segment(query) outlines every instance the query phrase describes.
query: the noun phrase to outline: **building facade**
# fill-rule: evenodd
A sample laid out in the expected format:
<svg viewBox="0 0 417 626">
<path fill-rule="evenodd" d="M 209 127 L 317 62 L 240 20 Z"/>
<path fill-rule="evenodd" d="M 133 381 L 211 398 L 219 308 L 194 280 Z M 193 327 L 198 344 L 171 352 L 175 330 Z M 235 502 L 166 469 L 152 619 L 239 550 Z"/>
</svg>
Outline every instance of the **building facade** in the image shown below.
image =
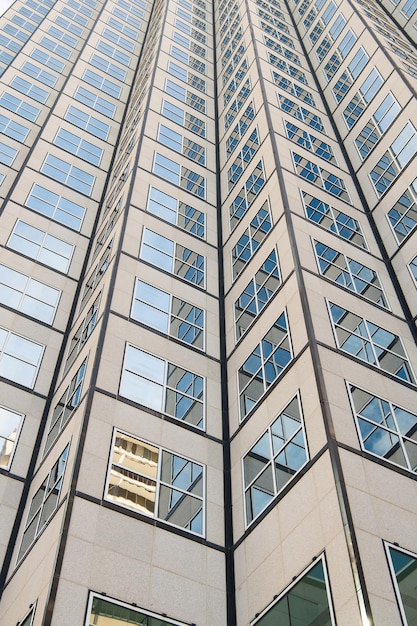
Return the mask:
<svg viewBox="0 0 417 626">
<path fill-rule="evenodd" d="M 27 626 L 187 626 L 395 626 L 417 624 L 417 244 L 417 106 L 417 0 L 61 0 L 16 0 L 0 19 L 0 179 L 1 223 L 0 306 L 0 503 L 0 624 Z"/>
</svg>

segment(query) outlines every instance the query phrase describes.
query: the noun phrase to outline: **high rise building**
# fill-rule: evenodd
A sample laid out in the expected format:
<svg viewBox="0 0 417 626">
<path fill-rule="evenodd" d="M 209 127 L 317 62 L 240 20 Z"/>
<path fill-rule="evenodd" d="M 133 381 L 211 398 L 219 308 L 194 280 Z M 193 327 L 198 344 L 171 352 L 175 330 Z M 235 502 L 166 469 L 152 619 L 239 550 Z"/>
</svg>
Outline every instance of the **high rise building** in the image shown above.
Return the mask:
<svg viewBox="0 0 417 626">
<path fill-rule="evenodd" d="M 0 327 L 0 623 L 5 626 L 320 626 L 410 626 L 417 623 L 417 158 L 417 0 L 126 0 L 16 0 L 0 20 L 0 200 L 1 204 Z"/>
</svg>

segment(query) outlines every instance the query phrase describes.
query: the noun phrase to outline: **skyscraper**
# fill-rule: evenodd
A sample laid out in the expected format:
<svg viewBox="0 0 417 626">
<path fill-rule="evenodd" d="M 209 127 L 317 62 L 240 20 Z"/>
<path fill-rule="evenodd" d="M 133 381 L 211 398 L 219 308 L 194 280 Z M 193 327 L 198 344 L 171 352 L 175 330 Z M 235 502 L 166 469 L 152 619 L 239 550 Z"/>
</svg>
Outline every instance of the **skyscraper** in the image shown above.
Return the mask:
<svg viewBox="0 0 417 626">
<path fill-rule="evenodd" d="M 6 626 L 170 626 L 336 626 L 410 626 L 417 622 L 417 344 L 417 159 L 416 54 L 417 0 L 68 0 L 17 0 L 0 20 L 0 199 L 1 203 L 0 454 L 0 623 Z"/>
</svg>

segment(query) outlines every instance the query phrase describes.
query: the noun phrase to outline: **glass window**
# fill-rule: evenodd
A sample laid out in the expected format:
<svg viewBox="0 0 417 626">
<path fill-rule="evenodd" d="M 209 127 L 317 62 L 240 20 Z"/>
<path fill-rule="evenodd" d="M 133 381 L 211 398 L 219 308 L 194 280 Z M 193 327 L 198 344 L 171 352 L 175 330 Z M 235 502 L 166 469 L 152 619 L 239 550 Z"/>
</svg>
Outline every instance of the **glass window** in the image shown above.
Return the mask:
<svg viewBox="0 0 417 626">
<path fill-rule="evenodd" d="M 49 95 L 49 92 L 27 81 L 19 76 L 15 76 L 10 83 L 10 86 L 14 88 L 18 91 L 25 94 L 39 102 L 45 103 Z"/>
<path fill-rule="evenodd" d="M 315 163 L 308 160 L 304 157 L 293 152 L 292 153 L 297 174 L 315 185 L 326 190 L 331 194 L 349 203 L 351 203 L 349 195 L 344 182 L 340 177 L 320 167 Z"/>
<path fill-rule="evenodd" d="M 255 128 L 250 135 L 242 149 L 237 154 L 231 166 L 227 171 L 228 187 L 229 192 L 231 191 L 244 172 L 259 148 L 260 142 L 257 129 Z"/>
<path fill-rule="evenodd" d="M 327 574 L 324 567 L 324 562 L 322 558 L 294 583 L 288 591 L 284 592 L 272 606 L 266 610 L 254 624 L 254 626 L 267 626 L 274 623 L 291 624 L 301 620 L 301 624 L 320 624 L 320 626 L 331 626 L 335 624 L 328 591 Z"/>
<path fill-rule="evenodd" d="M 39 344 L 5 329 L 0 327 L 0 375 L 15 382 L 30 388 L 34 387 L 35 381 L 44 351 L 45 346 Z"/>
<path fill-rule="evenodd" d="M 189 249 L 146 228 L 144 228 L 142 244 L 140 254 L 140 258 L 159 268 L 175 275 L 195 285 L 204 287 L 205 275 L 205 257 Z"/>
<path fill-rule="evenodd" d="M 411 122 L 408 122 L 383 156 L 374 167 L 369 175 L 377 193 L 380 196 L 390 187 L 400 172 L 417 153 L 417 134 L 415 129 Z"/>
<path fill-rule="evenodd" d="M 21 70 L 22 72 L 36 79 L 46 85 L 50 87 L 54 87 L 57 81 L 57 77 L 49 72 L 43 70 L 32 63 L 27 61 L 22 65 Z"/>
<path fill-rule="evenodd" d="M 97 54 L 93 54 L 90 60 L 90 64 L 122 82 L 125 81 L 126 75 L 126 71 L 121 69 L 116 65 L 104 59 Z"/>
<path fill-rule="evenodd" d="M 6 144 L 0 141 L 0 163 L 8 166 L 12 165 L 19 151 Z"/>
<path fill-rule="evenodd" d="M 268 201 L 267 200 L 252 220 L 249 226 L 244 232 L 232 250 L 233 280 L 237 277 L 244 268 L 263 241 L 268 233 L 272 229 L 272 224 Z"/>
<path fill-rule="evenodd" d="M 12 461 L 13 455 L 24 417 L 24 415 L 3 406 L 0 406 L 0 467 L 4 469 L 9 469 Z"/>
<path fill-rule="evenodd" d="M 94 267 L 85 285 L 84 292 L 82 298 L 80 310 L 83 309 L 90 296 L 93 292 L 100 282 L 108 267 L 110 263 L 111 258 L 111 254 L 113 243 L 112 239 L 108 244 L 104 252 L 97 263 Z"/>
<path fill-rule="evenodd" d="M 339 349 L 388 373 L 402 380 L 415 384 L 415 379 L 400 337 L 381 327 L 333 303 L 329 303 L 329 309 L 337 344 Z"/>
<path fill-rule="evenodd" d="M 300 100 L 306 104 L 315 107 L 315 102 L 312 94 L 297 84 L 291 81 L 287 78 L 273 71 L 272 74 L 275 85 L 280 88 L 286 91 Z"/>
<path fill-rule="evenodd" d="M 204 467 L 200 464 L 122 432 L 115 431 L 106 495 L 108 500 L 141 513 L 164 521 L 199 535 L 204 535 Z"/>
<path fill-rule="evenodd" d="M 76 38 L 69 35 L 60 29 L 54 26 L 50 26 L 47 31 L 51 36 L 74 49 L 78 42 Z"/>
<path fill-rule="evenodd" d="M 322 140 L 291 123 L 286 121 L 285 123 L 285 127 L 287 135 L 290 140 L 308 150 L 323 159 L 334 164 L 338 164 L 335 158 L 332 147 L 327 143 Z"/>
<path fill-rule="evenodd" d="M 85 104 L 89 107 L 101 113 L 107 117 L 112 118 L 114 117 L 116 110 L 116 106 L 98 95 L 93 93 L 82 87 L 78 87 L 74 95 L 74 99 L 79 101 Z"/>
<path fill-rule="evenodd" d="M 204 310 L 136 278 L 136 281 L 131 314 L 132 318 L 155 329 L 168 334 L 184 342 L 200 349 L 204 349 Z"/>
<path fill-rule="evenodd" d="M 194 133 L 205 138 L 206 134 L 206 125 L 205 121 L 189 113 L 184 111 L 179 107 L 163 99 L 161 112 L 164 116 Z"/>
<path fill-rule="evenodd" d="M 60 291 L 13 269 L 9 268 L 4 265 L 0 265 L 0 301 L 7 306 L 19 311 L 46 323 L 51 324 L 53 320 L 60 296 Z"/>
<path fill-rule="evenodd" d="M 355 140 L 355 144 L 362 159 L 365 159 L 373 149 L 387 129 L 398 115 L 401 109 L 399 104 L 391 92 L 389 92 L 361 132 Z"/>
<path fill-rule="evenodd" d="M 129 67 L 131 62 L 131 56 L 122 52 L 118 49 L 105 42 L 101 40 L 96 45 L 97 50 L 119 62 L 123 65 Z"/>
<path fill-rule="evenodd" d="M 401 12 L 408 18 L 410 18 L 417 9 L 417 1 L 415 0 L 407 0 L 401 9 Z"/>
<path fill-rule="evenodd" d="M 227 158 L 231 155 L 238 145 L 240 140 L 244 135 L 255 115 L 253 103 L 250 103 L 246 109 L 241 115 L 236 125 L 233 129 L 228 138 L 226 142 L 226 148 Z"/>
<path fill-rule="evenodd" d="M 180 186 L 180 187 L 201 198 L 205 199 L 205 185 L 206 181 L 204 177 L 172 160 L 158 153 L 155 153 L 153 168 L 153 172 L 168 181 Z"/>
<path fill-rule="evenodd" d="M 281 278 L 279 268 L 277 251 L 274 248 L 267 258 L 251 280 L 247 285 L 234 304 L 236 340 L 239 340 L 263 309 L 276 293 L 281 284 Z"/>
<path fill-rule="evenodd" d="M 4 92 L 0 98 L 0 105 L 6 109 L 14 112 L 20 116 L 31 121 L 36 121 L 39 114 L 40 110 L 22 100 L 7 92 Z"/>
<path fill-rule="evenodd" d="M 343 115 L 345 121 L 348 128 L 352 128 L 364 111 L 366 107 L 372 100 L 375 96 L 384 82 L 382 77 L 376 68 L 373 68 L 359 90 L 344 110 Z"/>
<path fill-rule="evenodd" d="M 245 361 L 238 371 L 238 383 L 240 407 L 240 417 L 242 421 L 258 403 L 266 391 L 277 381 L 293 358 L 292 348 L 291 346 L 286 312 L 284 311 L 278 318 L 273 326 Z"/>
<path fill-rule="evenodd" d="M 159 124 L 157 140 L 164 145 L 182 154 L 188 158 L 204 166 L 206 162 L 206 153 L 205 148 L 194 141 L 182 136 L 182 135 L 162 124 Z"/>
<path fill-rule="evenodd" d="M 38 490 L 33 497 L 30 506 L 23 536 L 17 559 L 19 562 L 26 553 L 46 526 L 59 504 L 63 481 L 63 477 L 66 465 L 69 448 L 68 444 Z"/>
<path fill-rule="evenodd" d="M 1 114 L 0 115 L 0 133 L 5 135 L 20 142 L 24 142 L 29 132 L 29 128 L 28 128 Z"/>
<path fill-rule="evenodd" d="M 121 92 L 122 88 L 114 83 L 96 73 L 91 70 L 87 69 L 83 74 L 82 79 L 87 83 L 109 95 L 117 99 L 120 97 Z"/>
<path fill-rule="evenodd" d="M 64 368 L 64 374 L 66 373 L 74 362 L 92 333 L 97 323 L 101 292 L 96 298 L 93 304 L 92 304 L 82 322 L 72 337 L 71 340 L 67 357 Z"/>
<path fill-rule="evenodd" d="M 32 58 L 40 62 L 55 71 L 62 73 L 65 67 L 65 63 L 59 60 L 52 56 L 45 53 L 37 48 L 35 48 L 31 54 L 31 58 Z"/>
<path fill-rule="evenodd" d="M 54 138 L 53 143 L 66 151 L 79 157 L 94 165 L 98 166 L 101 161 L 103 150 L 97 146 L 68 131 L 64 128 L 60 128 Z"/>
<path fill-rule="evenodd" d="M 417 225 L 417 178 L 416 178 L 397 201 L 387 214 L 388 219 L 399 244 L 413 232 Z"/>
<path fill-rule="evenodd" d="M 50 426 L 47 437 L 45 447 L 45 454 L 50 449 L 60 433 L 72 417 L 81 400 L 82 387 L 86 369 L 86 362 L 85 360 L 72 379 L 69 385 L 65 390 L 60 399 L 54 408 L 52 414 Z"/>
<path fill-rule="evenodd" d="M 246 181 L 244 185 L 237 194 L 229 208 L 230 226 L 231 232 L 235 228 L 242 218 L 246 213 L 262 189 L 265 184 L 265 177 L 262 160 L 260 161 L 255 168 Z"/>
<path fill-rule="evenodd" d="M 325 129 L 321 118 L 288 98 L 278 93 L 277 96 L 280 109 L 292 116 L 304 122 L 316 130 L 325 133 Z"/>
<path fill-rule="evenodd" d="M 350 216 L 332 207 L 325 202 L 303 191 L 302 192 L 302 198 L 307 218 L 311 221 L 342 238 L 347 240 L 361 248 L 368 249 L 361 227 L 358 221 Z"/>
<path fill-rule="evenodd" d="M 390 565 L 393 576 L 395 582 L 394 586 L 403 623 L 410 626 L 417 620 L 417 609 L 414 601 L 415 595 L 415 590 L 417 587 L 417 559 L 416 555 L 404 550 L 386 544 L 386 549 L 389 557 Z"/>
<path fill-rule="evenodd" d="M 62 183 L 86 195 L 90 195 L 95 179 L 95 177 L 81 169 L 71 165 L 68 162 L 58 158 L 51 154 L 48 154 L 45 159 L 41 167 L 41 172 Z"/>
<path fill-rule="evenodd" d="M 85 130 L 96 137 L 105 140 L 107 139 L 109 133 L 110 127 L 109 125 L 71 105 L 70 104 L 63 118 L 76 126 Z"/>
<path fill-rule="evenodd" d="M 72 257 L 74 246 L 59 239 L 20 220 L 18 220 L 12 233 L 7 243 L 8 247 L 49 266 L 58 271 L 66 273 Z"/>
<path fill-rule="evenodd" d="M 308 454 L 300 401 L 298 394 L 287 405 L 249 451 L 243 458 L 244 493 L 246 518 L 246 524 L 249 525 L 268 505 L 305 464 L 308 459 Z"/>
<path fill-rule="evenodd" d="M 22 621 L 18 622 L 19 626 L 32 626 L 35 613 L 35 608 L 32 608 Z"/>
<path fill-rule="evenodd" d="M 124 37 L 109 29 L 108 27 L 103 30 L 102 36 L 106 39 L 117 45 L 118 47 L 128 51 L 129 52 L 134 52 L 135 44 Z"/>
<path fill-rule="evenodd" d="M 147 210 L 151 213 L 167 221 L 176 225 L 186 231 L 200 238 L 205 238 L 205 214 L 185 203 L 153 187 L 150 186 L 147 206 Z"/>
<path fill-rule="evenodd" d="M 49 38 L 45 36 L 41 38 L 40 43 L 41 46 L 53 52 L 59 56 L 65 59 L 69 59 L 71 55 L 71 50 L 54 41 Z"/>
<path fill-rule="evenodd" d="M 85 208 L 59 195 L 54 193 L 39 185 L 35 184 L 25 202 L 25 206 L 30 208 L 75 230 L 80 231 L 85 212 Z"/>
<path fill-rule="evenodd" d="M 127 343 L 119 391 L 122 396 L 155 410 L 169 415 L 179 420 L 200 428 L 204 428 L 204 378 L 179 366 L 146 352 Z"/>
<path fill-rule="evenodd" d="M 151 612 L 146 611 L 130 605 L 93 594 L 91 598 L 88 611 L 90 616 L 86 624 L 99 624 L 105 621 L 108 626 L 139 626 L 140 624 L 148 626 L 185 626 L 176 621 L 172 620 L 165 616 L 164 618 Z M 22 624 L 21 626 L 27 626 Z"/>
<path fill-rule="evenodd" d="M 314 245 L 318 267 L 321 275 L 355 293 L 359 294 L 378 305 L 385 308 L 389 308 L 380 281 L 376 272 L 355 260 L 348 257 L 334 249 L 319 242 L 315 241 Z"/>
<path fill-rule="evenodd" d="M 416 439 L 417 415 L 406 410 L 382 398 L 376 396 L 356 386 L 349 384 L 348 387 L 362 448 L 370 453 L 409 470 L 415 472 L 417 468 L 417 459 L 416 455 L 417 449 Z"/>
</svg>

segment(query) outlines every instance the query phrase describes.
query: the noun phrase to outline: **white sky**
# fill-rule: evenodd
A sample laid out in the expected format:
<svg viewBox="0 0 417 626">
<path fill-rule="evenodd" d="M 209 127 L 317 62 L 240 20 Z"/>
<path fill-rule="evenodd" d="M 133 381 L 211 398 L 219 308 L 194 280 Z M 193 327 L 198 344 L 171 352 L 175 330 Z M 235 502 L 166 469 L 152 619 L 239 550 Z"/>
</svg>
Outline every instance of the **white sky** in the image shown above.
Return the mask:
<svg viewBox="0 0 417 626">
<path fill-rule="evenodd" d="M 2 15 L 7 8 L 13 3 L 13 0 L 0 0 L 0 15 Z"/>
</svg>

